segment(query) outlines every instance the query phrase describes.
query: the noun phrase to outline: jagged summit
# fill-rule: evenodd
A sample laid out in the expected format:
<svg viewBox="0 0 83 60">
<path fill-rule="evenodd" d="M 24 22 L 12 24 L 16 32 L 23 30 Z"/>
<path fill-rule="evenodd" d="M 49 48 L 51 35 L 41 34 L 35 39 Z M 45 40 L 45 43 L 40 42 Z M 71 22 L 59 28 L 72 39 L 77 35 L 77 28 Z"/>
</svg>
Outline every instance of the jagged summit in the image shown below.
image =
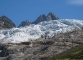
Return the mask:
<svg viewBox="0 0 83 60">
<path fill-rule="evenodd" d="M 22 27 L 27 26 L 31 24 L 31 22 L 30 22 L 28 20 L 21 22 L 21 24 L 17 27 Z"/>
<path fill-rule="evenodd" d="M 46 21 L 47 20 L 47 16 L 44 14 L 40 15 L 33 23 L 34 24 L 38 24 L 39 22 Z"/>
<path fill-rule="evenodd" d="M 44 14 L 41 15 L 32 23 L 37 24 L 40 22 L 45 21 L 56 20 L 60 19 L 54 14 L 55 13 L 49 12 L 47 16 Z"/>
<path fill-rule="evenodd" d="M 50 12 L 49 13 L 47 16 L 47 20 L 58 20 L 59 19 L 54 13 Z"/>
<path fill-rule="evenodd" d="M 59 19 L 54 13 L 50 12 L 49 12 L 47 16 L 44 14 L 40 15 L 35 21 L 31 23 L 31 22 L 24 21 L 17 27 L 22 27 L 27 26 L 31 24 L 37 24 L 43 21 L 47 21 L 54 20 L 58 20 Z"/>
<path fill-rule="evenodd" d="M 16 27 L 14 23 L 7 17 L 5 16 L 1 16 L 0 19 L 0 29 L 7 29 L 11 28 Z"/>
</svg>

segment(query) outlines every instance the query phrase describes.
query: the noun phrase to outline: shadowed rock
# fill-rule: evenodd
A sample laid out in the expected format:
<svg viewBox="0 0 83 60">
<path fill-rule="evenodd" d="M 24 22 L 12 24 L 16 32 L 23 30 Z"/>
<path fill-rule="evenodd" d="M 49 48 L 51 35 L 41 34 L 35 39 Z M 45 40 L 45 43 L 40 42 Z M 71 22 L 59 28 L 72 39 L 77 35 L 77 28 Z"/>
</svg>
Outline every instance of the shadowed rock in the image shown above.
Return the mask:
<svg viewBox="0 0 83 60">
<path fill-rule="evenodd" d="M 14 23 L 8 18 L 5 16 L 1 16 L 0 19 L 0 29 L 9 29 L 15 27 L 16 27 Z"/>
<path fill-rule="evenodd" d="M 30 22 L 28 20 L 21 22 L 21 24 L 17 27 L 22 27 L 27 26 L 31 24 L 31 22 Z"/>
<path fill-rule="evenodd" d="M 22 22 L 21 23 L 18 27 L 30 26 L 28 25 L 32 24 L 37 24 L 43 21 L 47 21 L 54 20 L 58 20 L 59 19 L 54 13 L 50 12 L 49 13 L 47 16 L 44 14 L 41 15 L 33 22 L 32 23 L 27 20 Z"/>
</svg>

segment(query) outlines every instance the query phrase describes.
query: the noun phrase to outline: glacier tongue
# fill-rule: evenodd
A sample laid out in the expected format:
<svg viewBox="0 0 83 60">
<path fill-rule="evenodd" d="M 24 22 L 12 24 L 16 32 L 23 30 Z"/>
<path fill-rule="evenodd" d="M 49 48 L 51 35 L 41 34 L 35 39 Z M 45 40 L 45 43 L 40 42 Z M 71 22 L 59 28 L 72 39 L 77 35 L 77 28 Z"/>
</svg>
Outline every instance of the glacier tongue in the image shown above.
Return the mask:
<svg viewBox="0 0 83 60">
<path fill-rule="evenodd" d="M 42 36 L 40 35 L 45 35 L 46 33 L 47 37 L 51 37 L 55 34 L 63 32 L 63 33 L 66 32 L 74 30 L 74 29 L 83 27 L 83 21 L 82 20 L 68 19 L 61 19 L 59 20 L 55 20 L 40 22 L 40 23 L 36 25 L 32 24 L 29 26 L 22 27 L 18 28 L 14 28 L 7 30 L 0 30 L 0 42 L 3 43 L 15 43 L 26 42 L 30 40 L 34 40 L 39 38 Z"/>
</svg>

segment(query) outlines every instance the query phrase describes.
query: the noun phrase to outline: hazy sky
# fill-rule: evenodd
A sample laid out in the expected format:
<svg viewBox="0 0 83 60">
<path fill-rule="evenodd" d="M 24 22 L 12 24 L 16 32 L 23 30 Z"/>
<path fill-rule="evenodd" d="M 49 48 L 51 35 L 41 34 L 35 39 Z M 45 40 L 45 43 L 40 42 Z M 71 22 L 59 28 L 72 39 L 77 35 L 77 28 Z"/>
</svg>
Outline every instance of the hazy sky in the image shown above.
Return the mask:
<svg viewBox="0 0 83 60">
<path fill-rule="evenodd" d="M 50 12 L 56 13 L 55 14 L 55 15 L 62 19 L 66 19 L 64 18 L 71 19 L 79 19 L 83 20 L 83 0 L 0 0 L 0 16 L 3 16 L 4 15 L 11 19 L 16 25 L 17 27 L 22 21 L 27 20 L 32 21 L 36 20 L 37 17 L 42 14 L 46 14 L 46 15 Z"/>
</svg>

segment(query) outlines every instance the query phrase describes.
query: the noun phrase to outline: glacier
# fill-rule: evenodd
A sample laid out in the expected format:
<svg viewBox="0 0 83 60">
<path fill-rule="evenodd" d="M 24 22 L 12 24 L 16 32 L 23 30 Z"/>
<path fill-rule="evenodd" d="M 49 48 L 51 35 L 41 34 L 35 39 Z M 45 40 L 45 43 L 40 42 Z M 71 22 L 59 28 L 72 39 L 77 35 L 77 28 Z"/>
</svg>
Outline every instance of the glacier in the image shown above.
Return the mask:
<svg viewBox="0 0 83 60">
<path fill-rule="evenodd" d="M 71 31 L 75 29 L 79 29 L 83 27 L 83 20 L 69 19 L 58 19 L 60 20 L 56 20 L 44 21 L 39 23 L 35 25 L 36 24 L 32 24 L 28 26 L 18 28 L 14 28 L 5 30 L 0 30 L 0 43 L 16 43 L 27 42 L 31 40 L 35 40 L 39 38 L 41 38 L 42 34 L 44 37 L 46 35 L 47 38 L 51 38 L 52 37 L 56 34 L 63 33 Z"/>
</svg>

